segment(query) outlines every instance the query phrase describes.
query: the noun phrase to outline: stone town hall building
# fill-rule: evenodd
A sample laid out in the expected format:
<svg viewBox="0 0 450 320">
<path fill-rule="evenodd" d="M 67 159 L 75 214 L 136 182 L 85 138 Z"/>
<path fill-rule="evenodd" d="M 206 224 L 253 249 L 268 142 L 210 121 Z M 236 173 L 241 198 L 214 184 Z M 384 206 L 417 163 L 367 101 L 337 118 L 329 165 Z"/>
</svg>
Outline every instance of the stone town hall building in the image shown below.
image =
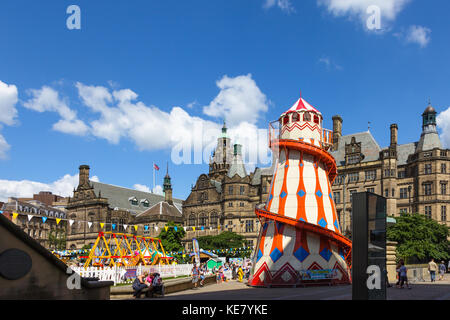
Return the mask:
<svg viewBox="0 0 450 320">
<path fill-rule="evenodd" d="M 436 128 L 436 111 L 430 104 L 422 114 L 422 131 L 419 141 L 398 145 L 398 125 L 393 123 L 390 127 L 390 145 L 384 148 L 380 147 L 369 131 L 365 132 L 346 135 L 342 136 L 342 118 L 338 115 L 333 117 L 333 149 L 332 153 L 338 166 L 338 175 L 332 187 L 337 210 L 342 230 L 347 233 L 351 231 L 352 193 L 367 191 L 376 193 L 387 198 L 387 212 L 389 216 L 412 212 L 424 214 L 429 218 L 450 226 L 449 214 L 450 206 L 449 181 L 450 177 L 450 150 L 442 147 Z"/>
<path fill-rule="evenodd" d="M 231 145 L 231 141 L 227 134 L 227 129 L 225 124 L 222 130 L 222 136 L 218 138 L 217 145 L 209 165 L 209 173 L 200 175 L 192 189 L 190 194 L 183 204 L 184 226 L 189 227 L 196 227 L 195 231 L 189 228 L 183 241 L 187 249 L 192 248 L 192 238 L 209 235 L 216 235 L 224 231 L 232 231 L 245 237 L 247 247 L 255 246 L 259 230 L 259 221 L 254 212 L 255 206 L 266 201 L 270 188 L 273 170 L 272 168 L 256 168 L 254 172 L 247 174 L 243 161 L 240 144 Z M 204 226 L 204 230 L 199 229 Z"/>
</svg>

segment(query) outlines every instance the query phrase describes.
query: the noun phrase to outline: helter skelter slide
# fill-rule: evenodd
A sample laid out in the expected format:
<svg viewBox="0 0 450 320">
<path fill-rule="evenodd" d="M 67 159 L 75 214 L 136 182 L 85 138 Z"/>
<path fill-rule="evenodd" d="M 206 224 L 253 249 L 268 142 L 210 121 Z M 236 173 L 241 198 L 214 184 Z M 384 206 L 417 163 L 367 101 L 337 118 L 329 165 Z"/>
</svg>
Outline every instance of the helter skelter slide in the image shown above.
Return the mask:
<svg viewBox="0 0 450 320">
<path fill-rule="evenodd" d="M 271 123 L 269 129 L 270 149 L 278 156 L 269 196 L 264 208 L 254 210 L 261 221 L 261 228 L 254 254 L 253 269 L 248 284 L 252 286 L 289 286 L 304 285 L 312 274 L 327 274 L 326 278 L 331 283 L 345 284 L 351 282 L 351 241 L 341 234 L 332 193 L 331 184 L 337 176 L 337 170 L 335 160 L 327 150 L 332 146 L 332 132 L 322 128 L 323 118 L 320 112 L 300 97 L 298 101 L 276 121 Z M 321 281 L 310 281 L 315 284 Z"/>
</svg>

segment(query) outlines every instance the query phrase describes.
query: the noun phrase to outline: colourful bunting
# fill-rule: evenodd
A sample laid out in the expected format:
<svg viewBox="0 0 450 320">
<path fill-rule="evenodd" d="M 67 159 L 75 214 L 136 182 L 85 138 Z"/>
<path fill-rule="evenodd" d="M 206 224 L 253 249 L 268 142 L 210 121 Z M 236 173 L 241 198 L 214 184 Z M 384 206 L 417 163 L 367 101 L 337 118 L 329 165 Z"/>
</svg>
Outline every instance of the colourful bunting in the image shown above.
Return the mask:
<svg viewBox="0 0 450 320">
<path fill-rule="evenodd" d="M 103 230 L 104 224 L 104 223 L 100 223 L 100 226 Z"/>
<path fill-rule="evenodd" d="M 15 220 L 17 218 L 18 214 L 18 213 L 13 212 L 13 220 Z"/>
<path fill-rule="evenodd" d="M 42 220 L 45 225 L 45 221 L 46 222 L 48 218 L 43 216 L 42 219 Z"/>
<path fill-rule="evenodd" d="M 59 224 L 61 220 L 62 219 L 57 218 L 56 221 L 57 225 L 59 225 Z"/>
</svg>

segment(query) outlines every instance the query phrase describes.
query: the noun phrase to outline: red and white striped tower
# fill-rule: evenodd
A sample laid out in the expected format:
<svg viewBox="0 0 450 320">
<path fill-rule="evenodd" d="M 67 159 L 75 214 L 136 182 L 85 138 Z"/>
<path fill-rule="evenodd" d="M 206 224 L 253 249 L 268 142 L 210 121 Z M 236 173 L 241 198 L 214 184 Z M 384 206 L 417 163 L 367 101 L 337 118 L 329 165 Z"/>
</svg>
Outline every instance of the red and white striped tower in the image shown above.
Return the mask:
<svg viewBox="0 0 450 320">
<path fill-rule="evenodd" d="M 270 124 L 270 146 L 278 159 L 276 164 L 269 196 L 265 208 L 254 210 L 261 221 L 261 228 L 254 256 L 252 275 L 248 283 L 253 286 L 290 286 L 302 284 L 307 270 L 327 270 L 335 275 L 333 281 L 339 283 L 350 283 L 350 266 L 351 242 L 341 234 L 331 189 L 331 184 L 337 175 L 335 159 L 326 151 L 332 146 L 332 132 L 322 128 L 323 117 L 321 113 L 301 97 L 290 109 L 281 115 L 280 119 Z"/>
</svg>

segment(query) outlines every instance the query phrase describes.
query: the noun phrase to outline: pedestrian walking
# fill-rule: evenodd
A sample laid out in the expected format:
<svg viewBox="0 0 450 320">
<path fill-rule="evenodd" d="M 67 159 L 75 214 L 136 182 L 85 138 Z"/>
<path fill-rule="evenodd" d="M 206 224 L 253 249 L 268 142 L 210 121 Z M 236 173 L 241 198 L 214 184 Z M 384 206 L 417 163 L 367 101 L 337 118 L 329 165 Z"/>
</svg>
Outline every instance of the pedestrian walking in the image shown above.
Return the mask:
<svg viewBox="0 0 450 320">
<path fill-rule="evenodd" d="M 439 280 L 443 280 L 446 269 L 446 267 L 443 260 L 442 262 L 441 260 L 441 264 L 439 266 Z"/>
<path fill-rule="evenodd" d="M 403 288 L 403 284 L 404 286 L 405 282 L 409 290 L 410 289 L 412 288 L 409 285 L 407 277 L 407 269 L 405 265 L 403 259 L 400 264 L 399 272 L 400 280 L 400 288 Z"/>
<path fill-rule="evenodd" d="M 428 270 L 430 274 L 431 282 L 435 282 L 436 271 L 438 270 L 438 266 L 437 265 L 434 261 L 432 258 L 428 265 Z"/>
</svg>

